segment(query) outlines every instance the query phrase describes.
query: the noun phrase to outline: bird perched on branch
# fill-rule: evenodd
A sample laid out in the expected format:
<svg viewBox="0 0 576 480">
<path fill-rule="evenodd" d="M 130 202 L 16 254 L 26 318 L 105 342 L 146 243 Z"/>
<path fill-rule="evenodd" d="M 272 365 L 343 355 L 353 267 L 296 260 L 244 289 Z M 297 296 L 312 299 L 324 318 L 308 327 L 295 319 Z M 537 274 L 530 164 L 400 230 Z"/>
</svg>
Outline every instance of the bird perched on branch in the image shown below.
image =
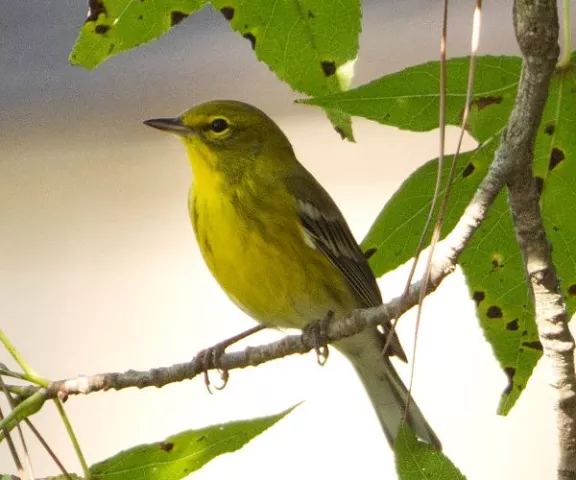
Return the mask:
<svg viewBox="0 0 576 480">
<path fill-rule="evenodd" d="M 288 139 L 274 121 L 255 107 L 236 101 L 212 101 L 192 108 L 177 117 L 146 120 L 146 125 L 178 135 L 185 145 L 192 168 L 194 180 L 189 197 L 190 216 L 201 252 L 208 267 L 225 292 L 243 310 L 260 323 L 269 326 L 302 329 L 313 320 L 323 318 L 330 312 L 337 318 L 348 316 L 356 309 L 379 306 L 382 300 L 374 275 L 340 211 L 330 196 L 297 159 Z M 370 327 L 359 334 L 336 342 L 334 346 L 350 360 L 366 388 L 388 441 L 393 446 L 403 418 L 420 439 L 440 449 L 440 442 L 414 401 L 407 402 L 408 392 L 389 359 L 393 354 L 406 362 L 406 357 L 395 333 L 387 352 L 383 352 L 385 337 L 376 327 Z"/>
</svg>

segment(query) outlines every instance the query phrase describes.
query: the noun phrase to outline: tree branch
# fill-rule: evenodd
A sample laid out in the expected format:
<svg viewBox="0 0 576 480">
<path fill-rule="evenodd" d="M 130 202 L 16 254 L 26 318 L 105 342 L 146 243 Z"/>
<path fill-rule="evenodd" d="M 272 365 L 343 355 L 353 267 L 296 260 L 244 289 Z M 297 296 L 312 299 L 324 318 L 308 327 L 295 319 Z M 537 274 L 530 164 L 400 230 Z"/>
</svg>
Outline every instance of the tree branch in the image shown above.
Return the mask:
<svg viewBox="0 0 576 480">
<path fill-rule="evenodd" d="M 309 332 L 296 335 L 289 335 L 278 341 L 255 347 L 248 347 L 243 351 L 224 353 L 219 357 L 216 366 L 212 355 L 207 357 L 201 352 L 189 362 L 145 371 L 130 370 L 122 373 L 106 373 L 52 382 L 45 390 L 46 398 L 64 398 L 69 395 L 84 394 L 113 389 L 118 390 L 131 387 L 143 388 L 152 386 L 159 387 L 189 379 L 212 369 L 229 370 L 257 365 L 293 354 L 304 354 L 314 349 L 314 340 Z M 453 271 L 460 255 L 486 216 L 489 208 L 505 183 L 502 172 L 503 164 L 495 159 L 486 176 L 456 226 L 437 247 L 433 259 L 430 281 L 427 287 L 427 295 L 435 290 L 444 278 Z M 326 338 L 329 343 L 354 335 L 371 325 L 381 325 L 389 322 L 395 312 L 401 315 L 417 304 L 422 282 L 414 282 L 401 306 L 400 296 L 379 307 L 355 311 L 349 318 L 332 321 L 326 328 Z M 18 386 L 12 385 L 8 388 L 22 400 L 43 388 L 35 386 Z"/>
<path fill-rule="evenodd" d="M 574 340 L 567 326 L 568 319 L 564 300 L 552 260 L 551 251 L 545 232 L 539 204 L 540 196 L 532 174 L 533 151 L 535 139 L 547 98 L 550 80 L 554 71 L 559 52 L 558 41 L 558 22 L 556 0 L 516 0 L 514 4 L 514 26 L 518 43 L 523 55 L 523 65 L 515 107 L 512 113 L 500 147 L 500 153 L 509 167 L 508 196 L 519 246 L 521 250 L 527 277 L 534 298 L 537 326 L 544 352 L 552 367 L 552 384 L 557 391 L 556 403 L 557 423 L 560 452 L 557 479 L 576 479 L 576 375 L 574 369 Z"/>
</svg>

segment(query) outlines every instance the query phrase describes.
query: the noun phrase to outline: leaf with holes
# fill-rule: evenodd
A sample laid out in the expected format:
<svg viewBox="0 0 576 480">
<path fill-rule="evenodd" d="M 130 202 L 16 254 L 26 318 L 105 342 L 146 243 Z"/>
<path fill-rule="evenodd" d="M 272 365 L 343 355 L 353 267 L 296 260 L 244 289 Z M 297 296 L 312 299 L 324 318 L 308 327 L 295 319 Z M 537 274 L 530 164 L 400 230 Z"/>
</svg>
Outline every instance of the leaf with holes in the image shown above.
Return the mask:
<svg viewBox="0 0 576 480">
<path fill-rule="evenodd" d="M 535 325 L 533 305 L 525 280 L 523 267 L 504 191 L 496 200 L 487 218 L 461 256 L 460 262 L 484 332 L 509 380 L 502 395 L 498 411 L 504 415 L 512 408 L 524 388 L 542 352 Z M 576 227 L 571 220 L 571 211 L 564 207 L 576 201 L 576 160 L 574 151 L 576 147 L 576 90 L 571 72 L 558 72 L 553 78 L 544 117 L 535 148 L 535 174 L 543 189 L 542 206 L 546 227 L 554 248 L 554 258 L 568 298 L 568 310 L 570 315 L 576 307 Z M 455 224 L 486 173 L 499 142 L 499 137 L 513 106 L 519 76 L 520 60 L 513 57 L 483 57 L 478 59 L 474 99 L 467 129 L 480 143 L 478 149 L 461 155 L 459 171 L 453 187 L 449 211 L 443 231 L 448 232 Z M 359 115 L 391 125 L 422 131 L 437 128 L 437 62 L 414 67 L 347 92 L 309 101 L 331 109 L 354 115 Z M 407 179 L 381 212 L 363 243 L 363 250 L 376 249 L 369 262 L 378 277 L 410 259 L 415 249 L 427 215 L 434 187 L 437 162 L 433 161 L 423 166 Z M 457 124 L 460 118 L 466 85 L 465 59 L 452 59 L 447 66 L 449 83 L 447 113 L 448 123 Z M 442 175 L 447 178 L 447 166 Z"/>
<path fill-rule="evenodd" d="M 456 466 L 452 463 L 450 459 L 430 445 L 420 442 L 411 430 L 404 424 L 400 429 L 395 447 L 396 459 L 396 467 L 398 474 L 399 480 L 465 480 L 465 478 Z"/>
<path fill-rule="evenodd" d="M 93 465 L 90 469 L 92 476 L 101 480 L 112 480 L 119 479 L 142 480 L 167 479 L 176 480 L 184 478 L 218 456 L 230 452 L 236 451 L 291 412 L 296 406 L 276 415 L 265 417 L 213 426 L 198 430 L 190 430 L 182 432 L 155 443 L 137 446 L 122 452 L 102 462 Z"/>
<path fill-rule="evenodd" d="M 491 343 L 495 355 L 509 378 L 509 384 L 505 387 L 498 412 L 505 414 L 510 410 L 524 388 L 541 353 L 535 346 L 539 345 L 533 310 L 525 283 L 522 262 L 516 242 L 511 218 L 508 211 L 506 197 L 503 191 L 495 201 L 489 214 L 460 258 L 459 262 L 465 275 L 470 294 L 476 302 L 478 316 L 487 340 Z M 418 242 L 430 207 L 437 169 L 437 159 L 427 163 L 411 175 L 383 209 L 362 244 L 363 250 L 376 249 L 369 261 L 376 274 L 381 275 L 411 258 Z M 495 139 L 471 151 L 460 155 L 460 168 L 453 184 L 450 205 L 442 231 L 447 232 L 454 227 L 488 170 L 498 144 Z M 443 175 L 443 185 L 447 180 L 451 157 L 447 157 Z"/>
<path fill-rule="evenodd" d="M 212 0 L 213 6 L 221 12 L 234 30 L 250 42 L 258 59 L 266 63 L 275 74 L 297 91 L 313 96 L 327 95 L 347 89 L 351 80 L 358 51 L 358 42 L 361 25 L 361 9 L 359 0 L 339 0 L 337 4 L 329 1 L 316 2 L 312 0 L 272 1 Z M 70 56 L 71 64 L 93 68 L 110 57 L 159 37 L 184 18 L 204 6 L 208 0 L 90 0 L 89 14 Z M 353 141 L 351 120 L 349 115 L 339 111 L 327 111 L 328 117 L 342 137 Z"/>
<path fill-rule="evenodd" d="M 207 0 L 89 0 L 89 10 L 87 18 L 80 32 L 69 58 L 70 62 L 74 65 L 79 65 L 92 69 L 111 57 L 158 38 L 195 11 L 199 10 L 206 4 Z"/>
<path fill-rule="evenodd" d="M 212 4 L 218 9 L 230 23 L 231 27 L 250 42 L 258 58 L 269 66 L 279 78 L 287 83 L 295 90 L 313 96 L 325 95 L 345 90 L 349 84 L 354 62 L 357 55 L 361 16 L 360 2 L 356 0 L 342 0 L 336 4 L 330 1 L 296 0 L 288 2 L 280 1 L 213 0 Z M 331 110 L 327 112 L 333 124 L 342 136 L 352 139 L 350 116 L 344 112 Z"/>
<path fill-rule="evenodd" d="M 541 201 L 546 232 L 553 247 L 553 257 L 561 283 L 561 289 L 566 296 L 569 318 L 576 309 L 576 226 L 573 209 L 576 204 L 576 76 L 574 72 L 576 52 L 572 56 L 572 65 L 568 69 L 558 72 L 553 76 L 549 90 L 549 96 L 536 141 L 534 171 L 537 183 L 542 192 Z"/>
</svg>

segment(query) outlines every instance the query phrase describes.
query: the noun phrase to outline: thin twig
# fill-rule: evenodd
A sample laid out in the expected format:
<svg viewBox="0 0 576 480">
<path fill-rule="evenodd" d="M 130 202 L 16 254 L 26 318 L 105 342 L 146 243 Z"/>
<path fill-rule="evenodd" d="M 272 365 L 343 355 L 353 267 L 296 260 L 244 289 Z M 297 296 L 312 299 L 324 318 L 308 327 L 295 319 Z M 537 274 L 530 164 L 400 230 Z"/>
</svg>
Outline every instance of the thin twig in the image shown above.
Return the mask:
<svg viewBox="0 0 576 480">
<path fill-rule="evenodd" d="M 4 437 L 7 441 L 10 453 L 18 471 L 20 480 L 24 480 L 26 478 L 24 469 L 13 441 L 9 431 L 5 428 L 3 431 Z M 0 421 L 4 420 L 4 416 L 0 407 Z"/>
<path fill-rule="evenodd" d="M 441 35 L 440 58 L 439 91 L 439 153 L 435 184 L 434 190 L 428 215 L 424 226 L 421 232 L 418 244 L 416 248 L 399 306 L 402 305 L 402 299 L 407 296 L 414 277 L 420 256 L 425 246 L 427 236 L 436 212 L 436 207 L 440 194 L 444 164 L 446 120 L 445 122 L 446 85 L 446 51 L 448 16 L 448 0 L 444 0 L 443 19 Z M 392 320 L 382 352 L 386 352 L 392 340 L 395 336 L 396 329 L 401 315 L 399 312 Z M 407 415 L 408 409 L 405 410 Z"/>
<path fill-rule="evenodd" d="M 30 476 L 34 479 L 34 475 L 31 460 L 24 435 L 21 426 L 17 425 L 18 432 L 21 442 L 24 455 Z M 8 390 L 4 380 L 0 374 L 0 387 L 6 398 L 10 406 L 10 408 L 14 409 L 16 405 L 14 399 Z M 4 429 L 4 436 L 7 440 L 9 444 L 12 442 L 11 438 L 9 434 L 8 429 Z M 16 451 L 12 452 L 13 444 L 10 448 L 13 455 L 16 454 L 16 457 L 14 459 L 17 465 L 20 463 L 18 456 Z M 3 420 L 3 416 L 0 411 L 0 420 Z M 21 468 L 23 466 L 20 464 Z"/>
<path fill-rule="evenodd" d="M 26 418 L 25 421 L 27 425 L 50 456 L 56 464 L 66 479 L 71 480 L 72 478 L 71 474 L 68 472 L 63 464 L 38 430 L 30 420 L 29 418 Z"/>
<path fill-rule="evenodd" d="M 476 0 L 473 17 L 473 21 L 468 78 L 466 96 L 457 147 L 452 159 L 444 194 L 432 235 L 423 281 L 425 284 L 429 280 L 431 271 L 434 252 L 439 240 L 447 211 L 452 187 L 457 169 L 458 161 L 472 101 L 475 72 L 475 68 L 480 36 L 482 0 Z M 414 344 L 416 346 L 426 289 L 422 289 L 419 298 L 414 333 Z M 445 102 L 441 106 L 441 134 L 440 138 L 442 155 L 444 150 L 445 110 Z M 417 349 L 414 347 L 412 357 L 412 367 L 410 375 L 408 390 L 410 393 L 413 385 Z M 445 79 L 446 51 L 444 47 L 441 57 L 441 62 Z M 445 83 L 441 92 L 441 98 L 446 98 Z"/>
<path fill-rule="evenodd" d="M 439 98 L 439 151 L 436 183 L 429 215 L 421 237 L 408 279 L 406 289 L 411 285 L 419 257 L 424 245 L 432 219 L 435 213 L 437 200 L 440 194 L 441 179 L 444 166 L 446 123 L 446 76 L 448 13 L 449 0 L 444 0 L 441 36 L 440 53 Z M 417 311 L 416 322 L 414 330 L 414 347 L 412 353 L 410 375 L 406 398 L 406 407 L 404 411 L 403 423 L 406 423 L 410 409 L 410 404 L 412 397 L 412 391 L 415 369 L 418 336 L 424 299 L 426 295 L 424 287 L 420 292 Z M 438 215 L 434 228 L 423 280 L 425 286 L 429 280 L 432 257 L 439 237 L 434 234 L 439 231 L 442 221 Z M 387 351 L 388 344 L 393 337 L 399 317 L 394 321 L 383 351 Z M 446 187 L 443 204 L 447 203 L 452 179 L 448 179 Z M 456 155 L 452 162 L 451 172 L 455 169 Z"/>
</svg>

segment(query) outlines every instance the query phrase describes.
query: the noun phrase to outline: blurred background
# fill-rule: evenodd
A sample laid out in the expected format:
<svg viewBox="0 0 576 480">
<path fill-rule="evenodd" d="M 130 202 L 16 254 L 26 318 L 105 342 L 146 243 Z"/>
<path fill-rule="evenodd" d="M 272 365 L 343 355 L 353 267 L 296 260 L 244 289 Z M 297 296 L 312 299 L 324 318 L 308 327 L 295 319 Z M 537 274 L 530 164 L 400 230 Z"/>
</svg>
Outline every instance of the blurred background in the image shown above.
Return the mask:
<svg viewBox="0 0 576 480">
<path fill-rule="evenodd" d="M 437 154 L 437 133 L 413 134 L 355 119 L 356 144 L 343 143 L 319 110 L 292 103 L 296 96 L 253 56 L 249 43 L 230 30 L 222 15 L 208 8 L 182 22 L 161 40 L 112 59 L 93 72 L 69 65 L 66 59 L 86 15 L 87 3 L 78 0 L 2 2 L 0 4 L 0 326 L 39 374 L 54 379 L 133 368 L 142 369 L 187 361 L 198 351 L 254 325 L 222 293 L 203 264 L 189 222 L 186 198 L 192 176 L 181 143 L 142 125 L 143 119 L 175 115 L 195 104 L 215 98 L 233 98 L 257 105 L 274 118 L 289 136 L 301 161 L 310 169 L 340 205 L 359 241 L 381 208 L 410 172 Z M 225 390 L 209 396 L 200 378 L 164 388 L 103 393 L 69 399 L 66 406 L 90 464 L 136 444 L 157 441 L 181 430 L 278 412 L 302 400 L 306 403 L 242 450 L 219 458 L 194 475 L 199 480 L 249 475 L 252 479 L 333 478 L 395 478 L 393 458 L 362 388 L 348 364 L 334 351 L 326 367 L 319 368 L 313 355 L 294 357 L 233 373 Z M 442 440 L 447 454 L 469 479 L 551 478 L 555 465 L 555 427 L 545 365 L 540 364 L 516 407 L 506 419 L 495 415 L 500 393 L 507 384 L 480 330 L 460 272 L 455 273 L 427 301 L 420 333 L 413 394 Z M 441 1 L 366 1 L 355 85 L 421 62 L 438 59 Z M 516 53 L 510 2 L 503 0 L 486 2 L 481 53 Z M 33 419 L 70 470 L 80 470 L 56 411 L 49 405 Z M 465 55 L 468 50 L 473 2 L 451 2 L 448 49 L 451 56 Z M 38 477 L 58 472 L 36 441 L 28 441 Z M 400 324 L 399 332 L 407 351 L 411 351 L 415 314 L 411 311 Z M 400 272 L 380 284 L 387 299 L 399 293 L 403 276 Z M 15 472 L 6 444 L 0 444 L 0 473 Z M 250 340 L 261 344 L 282 335 L 272 330 Z M 14 367 L 11 358 L 0 349 L 0 361 Z M 410 370 L 401 365 L 401 374 L 407 379 Z"/>
</svg>

